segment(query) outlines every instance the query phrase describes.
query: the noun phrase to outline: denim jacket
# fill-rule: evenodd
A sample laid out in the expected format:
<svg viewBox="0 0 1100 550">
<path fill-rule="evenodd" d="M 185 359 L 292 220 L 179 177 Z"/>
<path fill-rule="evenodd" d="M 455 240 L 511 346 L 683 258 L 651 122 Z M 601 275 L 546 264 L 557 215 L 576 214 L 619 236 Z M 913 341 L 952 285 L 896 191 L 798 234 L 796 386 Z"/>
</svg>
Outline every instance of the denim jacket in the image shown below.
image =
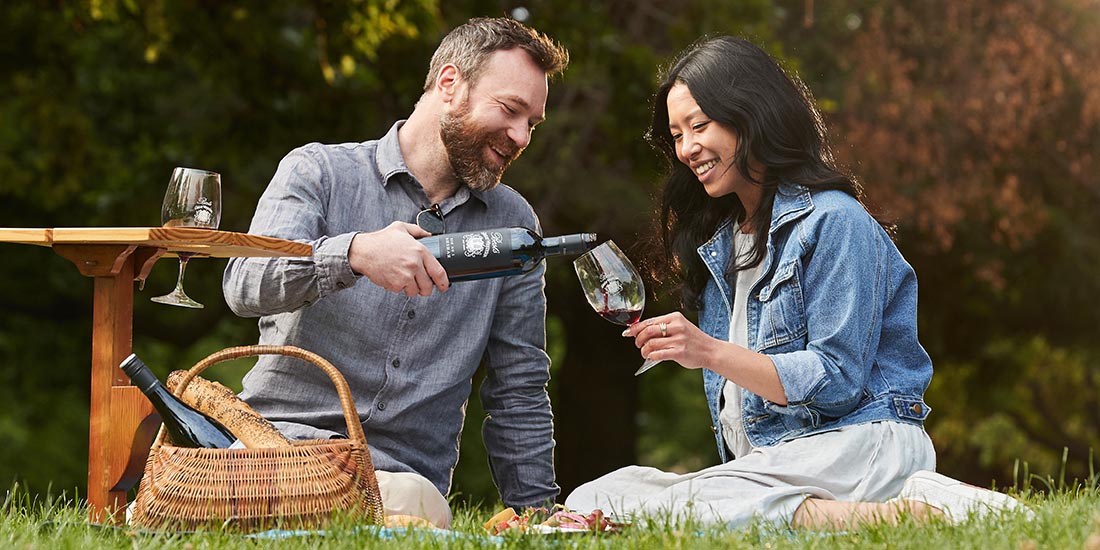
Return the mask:
<svg viewBox="0 0 1100 550">
<path fill-rule="evenodd" d="M 748 347 L 773 359 L 788 402 L 782 406 L 742 389 L 742 423 L 753 447 L 766 446 L 851 425 L 886 420 L 921 425 L 931 410 L 922 399 L 932 376 L 932 361 L 917 339 L 917 280 L 914 272 L 884 230 L 855 199 L 841 191 L 813 191 L 784 183 L 775 194 L 766 252 L 759 279 L 753 283 L 747 303 Z M 712 337 L 727 341 L 734 291 L 723 275 L 732 251 L 733 223 L 729 220 L 697 250 L 712 275 L 703 290 L 699 327 Z M 729 460 L 718 421 L 724 377 L 703 368 L 705 391 L 722 462 Z"/>
</svg>

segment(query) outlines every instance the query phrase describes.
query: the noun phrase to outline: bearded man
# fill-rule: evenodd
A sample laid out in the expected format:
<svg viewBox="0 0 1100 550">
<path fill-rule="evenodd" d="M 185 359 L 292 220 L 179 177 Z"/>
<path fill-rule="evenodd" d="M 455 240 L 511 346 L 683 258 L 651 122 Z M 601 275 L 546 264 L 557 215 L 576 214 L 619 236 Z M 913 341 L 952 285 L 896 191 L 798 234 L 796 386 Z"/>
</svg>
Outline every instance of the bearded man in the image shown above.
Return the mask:
<svg viewBox="0 0 1100 550">
<path fill-rule="evenodd" d="M 451 288 L 443 267 L 417 239 L 430 234 L 518 226 L 540 229 L 533 209 L 517 191 L 499 183 L 505 170 L 529 144 L 532 129 L 544 119 L 549 78 L 561 72 L 569 62 L 566 50 L 547 36 L 506 18 L 476 18 L 451 31 L 432 57 L 424 93 L 407 120 L 397 122 L 380 140 L 334 145 L 309 144 L 287 154 L 258 203 L 249 233 L 311 243 L 314 252 L 311 258 L 234 258 L 225 271 L 223 288 L 227 303 L 240 316 L 259 317 L 260 345 L 298 345 L 331 361 L 349 382 L 378 475 L 387 514 L 420 515 L 445 528 L 452 518 L 445 499 L 459 454 L 459 440 L 475 372 L 483 361 L 487 370 L 479 391 L 486 414 L 483 434 L 493 477 L 505 505 L 520 508 L 551 503 L 559 492 L 553 469 L 553 425 L 548 393 L 549 359 L 545 351 L 545 306 L 543 266 L 521 276 L 465 282 Z M 244 379 L 242 397 L 292 439 L 346 437 L 347 429 L 335 388 L 322 371 L 288 356 L 264 355 Z"/>
</svg>

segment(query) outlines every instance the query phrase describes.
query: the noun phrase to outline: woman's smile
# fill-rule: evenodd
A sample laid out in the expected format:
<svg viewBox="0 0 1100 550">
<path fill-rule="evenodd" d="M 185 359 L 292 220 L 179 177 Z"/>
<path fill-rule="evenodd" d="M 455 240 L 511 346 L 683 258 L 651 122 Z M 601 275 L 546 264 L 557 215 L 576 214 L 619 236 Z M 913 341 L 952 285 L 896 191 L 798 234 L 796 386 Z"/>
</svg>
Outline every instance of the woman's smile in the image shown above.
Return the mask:
<svg viewBox="0 0 1100 550">
<path fill-rule="evenodd" d="M 697 176 L 702 177 L 706 173 L 716 166 L 717 166 L 718 162 L 717 160 L 712 160 L 693 166 L 693 170 Z"/>
</svg>

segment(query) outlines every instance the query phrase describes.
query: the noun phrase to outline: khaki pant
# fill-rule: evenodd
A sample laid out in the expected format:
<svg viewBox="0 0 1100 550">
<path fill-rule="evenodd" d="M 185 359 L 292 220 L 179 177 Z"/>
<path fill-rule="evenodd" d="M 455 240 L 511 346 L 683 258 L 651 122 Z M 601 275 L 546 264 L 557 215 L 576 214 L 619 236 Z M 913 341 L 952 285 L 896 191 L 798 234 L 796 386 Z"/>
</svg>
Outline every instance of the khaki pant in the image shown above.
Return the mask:
<svg viewBox="0 0 1100 550">
<path fill-rule="evenodd" d="M 389 516 L 399 515 L 419 517 L 427 520 L 437 527 L 443 529 L 449 529 L 452 519 L 452 514 L 446 499 L 430 481 L 416 473 L 375 471 L 377 478 L 385 514 Z"/>
</svg>

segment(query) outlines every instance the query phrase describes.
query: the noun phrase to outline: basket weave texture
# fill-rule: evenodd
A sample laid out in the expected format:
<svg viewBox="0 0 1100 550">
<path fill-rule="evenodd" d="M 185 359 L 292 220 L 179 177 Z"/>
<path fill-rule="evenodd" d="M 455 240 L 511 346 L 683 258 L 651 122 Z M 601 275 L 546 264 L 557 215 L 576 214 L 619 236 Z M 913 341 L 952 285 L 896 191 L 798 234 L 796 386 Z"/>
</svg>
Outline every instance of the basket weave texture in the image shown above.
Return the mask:
<svg viewBox="0 0 1100 550">
<path fill-rule="evenodd" d="M 217 449 L 176 447 L 168 443 L 163 425 L 151 447 L 137 495 L 132 521 L 135 526 L 153 529 L 230 529 L 246 532 L 274 528 L 322 528 L 337 512 L 358 522 L 382 523 L 384 519 L 381 497 L 366 441 L 349 388 L 344 378 L 332 364 L 314 353 L 291 346 L 245 346 L 226 349 L 212 354 L 191 368 L 173 393 L 179 397 L 194 377 L 217 362 L 265 354 L 278 354 L 301 358 L 322 369 L 336 386 L 348 427 L 349 439 L 296 441 L 289 447 L 271 448 Z"/>
</svg>

